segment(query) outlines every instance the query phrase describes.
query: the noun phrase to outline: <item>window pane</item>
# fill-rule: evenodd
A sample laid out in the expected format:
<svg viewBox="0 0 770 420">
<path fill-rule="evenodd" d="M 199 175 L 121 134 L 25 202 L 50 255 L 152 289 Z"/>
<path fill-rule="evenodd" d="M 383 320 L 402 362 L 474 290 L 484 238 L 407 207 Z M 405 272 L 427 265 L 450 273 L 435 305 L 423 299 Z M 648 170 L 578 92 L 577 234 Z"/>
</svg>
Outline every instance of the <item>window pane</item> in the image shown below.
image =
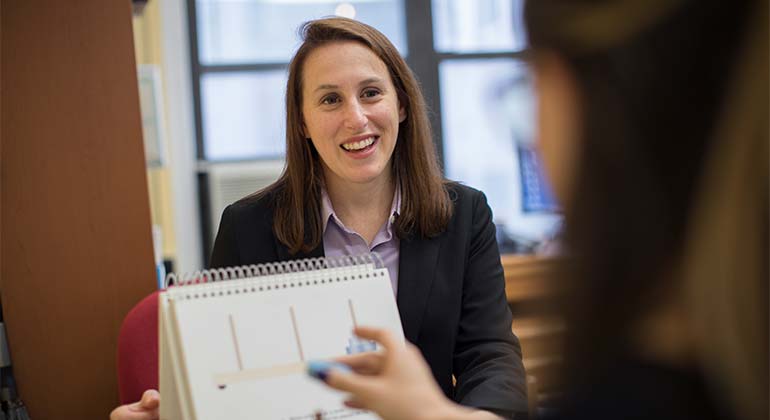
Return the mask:
<svg viewBox="0 0 770 420">
<path fill-rule="evenodd" d="M 205 160 L 223 160 L 279 157 L 285 154 L 285 87 L 287 78 L 285 70 L 244 73 L 208 73 L 203 75 L 201 81 L 201 101 Z"/>
<path fill-rule="evenodd" d="M 198 23 L 199 55 L 201 64 L 220 64 L 288 62 L 299 44 L 298 27 L 307 20 L 338 14 L 351 17 L 375 27 L 386 35 L 402 54 L 406 55 L 406 41 L 402 0 L 350 0 L 346 2 L 325 0 L 196 0 L 196 7 Z"/>
<path fill-rule="evenodd" d="M 526 48 L 526 35 L 523 22 L 523 0 L 432 0 L 434 36 L 434 43 L 436 51 L 451 53 L 502 52 L 518 51 Z"/>
<path fill-rule="evenodd" d="M 541 175 L 538 161 L 533 156 L 535 98 L 528 69 L 521 61 L 505 58 L 480 60 L 446 60 L 441 63 L 439 68 L 446 176 L 484 191 L 493 210 L 495 222 L 502 233 L 529 241 L 538 241 L 549 235 L 559 221 L 550 195 Z"/>
</svg>

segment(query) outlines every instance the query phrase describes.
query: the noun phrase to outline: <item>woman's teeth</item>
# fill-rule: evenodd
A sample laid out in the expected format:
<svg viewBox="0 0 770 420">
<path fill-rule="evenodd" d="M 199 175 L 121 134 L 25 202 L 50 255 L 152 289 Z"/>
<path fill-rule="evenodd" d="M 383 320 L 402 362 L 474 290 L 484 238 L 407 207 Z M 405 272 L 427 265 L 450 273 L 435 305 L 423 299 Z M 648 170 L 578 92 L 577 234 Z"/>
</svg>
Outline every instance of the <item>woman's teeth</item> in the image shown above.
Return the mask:
<svg viewBox="0 0 770 420">
<path fill-rule="evenodd" d="M 341 146 L 346 150 L 351 151 L 361 150 L 369 146 L 374 143 L 375 139 L 373 136 L 368 138 L 357 142 L 346 143 Z"/>
</svg>

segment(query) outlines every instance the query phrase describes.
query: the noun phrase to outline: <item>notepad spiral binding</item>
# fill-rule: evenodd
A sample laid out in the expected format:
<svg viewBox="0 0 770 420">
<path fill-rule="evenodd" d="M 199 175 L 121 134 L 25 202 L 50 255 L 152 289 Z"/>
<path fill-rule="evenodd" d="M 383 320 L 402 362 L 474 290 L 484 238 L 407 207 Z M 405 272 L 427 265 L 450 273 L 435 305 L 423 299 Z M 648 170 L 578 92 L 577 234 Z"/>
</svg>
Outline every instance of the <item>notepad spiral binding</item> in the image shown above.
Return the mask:
<svg viewBox="0 0 770 420">
<path fill-rule="evenodd" d="M 360 267 L 372 264 L 375 268 L 383 268 L 384 264 L 377 252 L 372 253 L 332 258 L 322 257 L 241 266 L 221 268 L 182 273 L 178 275 L 174 273 L 170 273 L 165 277 L 164 288 L 215 283 L 230 280 L 240 280 L 285 274 L 304 273 L 327 269 L 351 267 Z"/>
</svg>

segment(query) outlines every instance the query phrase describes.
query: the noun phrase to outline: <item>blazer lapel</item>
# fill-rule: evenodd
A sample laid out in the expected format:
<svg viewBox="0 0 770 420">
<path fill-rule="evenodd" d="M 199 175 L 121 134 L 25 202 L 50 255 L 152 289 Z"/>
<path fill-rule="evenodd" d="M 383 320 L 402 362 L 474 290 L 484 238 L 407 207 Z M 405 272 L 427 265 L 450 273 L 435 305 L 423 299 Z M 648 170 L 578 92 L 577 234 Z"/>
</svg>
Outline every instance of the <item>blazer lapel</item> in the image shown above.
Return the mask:
<svg viewBox="0 0 770 420">
<path fill-rule="evenodd" d="M 397 295 L 397 303 L 405 336 L 410 342 L 415 343 L 419 334 L 421 324 L 427 301 L 435 275 L 439 253 L 442 234 L 437 237 L 428 239 L 415 237 L 401 240 L 399 255 L 399 269 Z"/>
</svg>

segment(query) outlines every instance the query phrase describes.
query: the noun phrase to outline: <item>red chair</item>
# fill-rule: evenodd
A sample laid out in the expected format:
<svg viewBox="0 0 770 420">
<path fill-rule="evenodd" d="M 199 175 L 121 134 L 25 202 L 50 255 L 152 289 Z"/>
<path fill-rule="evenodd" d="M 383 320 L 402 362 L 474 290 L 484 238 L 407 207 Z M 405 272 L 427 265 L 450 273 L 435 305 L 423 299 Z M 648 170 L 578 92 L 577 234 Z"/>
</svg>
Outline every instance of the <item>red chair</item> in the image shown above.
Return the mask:
<svg viewBox="0 0 770 420">
<path fill-rule="evenodd" d="M 159 380 L 158 355 L 158 290 L 139 302 L 126 316 L 122 324 L 118 339 L 118 349 L 117 360 L 119 393 L 121 404 L 125 404 L 139 401 L 144 391 L 148 389 L 158 389 Z"/>
</svg>

